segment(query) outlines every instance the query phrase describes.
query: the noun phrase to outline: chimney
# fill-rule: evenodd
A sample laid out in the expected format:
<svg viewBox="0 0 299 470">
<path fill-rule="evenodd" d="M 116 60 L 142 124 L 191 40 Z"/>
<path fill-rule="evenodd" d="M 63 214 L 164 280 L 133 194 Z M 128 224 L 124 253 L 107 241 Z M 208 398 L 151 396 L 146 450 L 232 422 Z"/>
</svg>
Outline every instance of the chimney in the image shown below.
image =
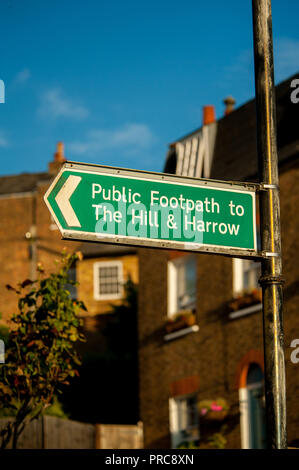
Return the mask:
<svg viewBox="0 0 299 470">
<path fill-rule="evenodd" d="M 208 125 L 214 122 L 215 122 L 215 107 L 212 105 L 207 105 L 203 107 L 203 125 Z"/>
<path fill-rule="evenodd" d="M 223 101 L 226 107 L 224 113 L 225 117 L 226 116 L 231 113 L 234 109 L 234 104 L 235 106 L 236 100 L 231 96 L 227 96 Z"/>
<path fill-rule="evenodd" d="M 64 156 L 64 146 L 63 142 L 58 142 L 57 145 L 56 152 L 55 152 L 53 161 L 50 162 L 48 166 L 48 170 L 51 175 L 55 175 L 60 169 L 62 165 L 66 160 Z"/>
</svg>

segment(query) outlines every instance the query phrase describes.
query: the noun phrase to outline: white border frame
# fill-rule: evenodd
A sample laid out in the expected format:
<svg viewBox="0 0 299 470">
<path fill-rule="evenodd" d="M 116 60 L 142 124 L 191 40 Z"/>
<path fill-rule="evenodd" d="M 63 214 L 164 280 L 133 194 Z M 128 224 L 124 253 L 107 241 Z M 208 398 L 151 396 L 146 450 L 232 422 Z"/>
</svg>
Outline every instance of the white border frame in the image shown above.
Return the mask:
<svg viewBox="0 0 299 470">
<path fill-rule="evenodd" d="M 240 424 L 241 444 L 241 448 L 244 449 L 250 449 L 250 439 L 249 418 L 249 414 L 248 395 L 248 391 L 247 387 L 243 387 L 245 388 L 239 388 L 239 397 L 240 419 Z"/>
<path fill-rule="evenodd" d="M 241 449 L 253 449 L 251 439 L 251 428 L 250 430 L 251 423 L 250 419 L 249 398 L 249 391 L 252 390 L 257 389 L 261 387 L 261 382 L 257 382 L 246 386 L 247 387 L 239 388 L 239 397 L 240 419 L 241 443 Z"/>
<path fill-rule="evenodd" d="M 179 442 L 173 442 L 179 440 L 180 432 L 184 431 L 179 429 L 179 424 L 178 401 L 185 400 L 191 397 L 196 397 L 198 393 L 189 393 L 187 394 L 174 396 L 169 398 L 169 429 L 171 440 L 171 448 L 175 450 L 174 444 L 179 444 Z M 198 426 L 191 427 L 186 429 L 186 431 L 198 428 L 198 439 L 200 439 L 200 420 L 198 416 Z M 186 436 L 185 441 L 191 441 L 195 440 L 192 436 L 187 438 Z"/>
<path fill-rule="evenodd" d="M 233 287 L 232 285 L 233 291 L 233 296 L 240 294 L 244 291 L 243 277 L 244 269 L 244 265 L 243 267 L 244 260 L 239 258 L 233 258 L 232 262 L 233 264 L 232 268 L 233 272 Z"/>
<path fill-rule="evenodd" d="M 262 256 L 257 251 L 256 222 L 256 193 L 261 185 L 254 183 L 210 180 L 159 173 L 150 172 L 81 163 L 77 162 L 66 162 L 48 189 L 44 197 L 45 202 L 59 228 L 63 239 L 79 240 L 121 244 L 137 246 L 144 246 L 197 252 L 214 253 L 220 254 L 228 256 L 252 258 L 260 259 Z M 209 189 L 220 190 L 239 193 L 244 192 L 250 194 L 252 198 L 253 220 L 253 227 L 254 249 L 249 249 L 245 248 L 194 243 L 192 242 L 171 241 L 119 235 L 100 234 L 89 232 L 69 230 L 62 227 L 48 200 L 49 196 L 64 172 L 64 171 L 70 171 L 100 175 L 110 175 L 116 177 L 124 177 L 130 179 L 136 179 L 137 178 L 155 182 L 157 181 L 171 184 L 195 187 L 205 187 Z"/>
<path fill-rule="evenodd" d="M 93 284 L 94 300 L 112 300 L 121 299 L 123 296 L 123 263 L 119 260 L 111 260 L 109 261 L 98 261 L 93 264 Z M 99 266 L 119 266 L 119 272 L 121 288 L 120 293 L 116 294 L 100 294 L 99 291 L 100 280 L 99 277 Z"/>
<path fill-rule="evenodd" d="M 232 288 L 233 292 L 233 296 L 235 296 L 238 294 L 242 293 L 243 289 L 243 260 L 239 258 L 233 258 L 232 262 L 233 264 L 233 284 Z"/>
<path fill-rule="evenodd" d="M 168 260 L 167 267 L 167 292 L 168 296 L 167 301 L 167 316 L 170 320 L 176 313 L 179 313 L 177 302 L 177 272 L 176 265 L 181 264 L 185 261 L 187 257 L 189 258 L 193 256 L 195 260 L 196 266 L 196 283 L 197 281 L 197 265 L 195 256 L 192 252 L 184 256 L 176 257 Z"/>
</svg>

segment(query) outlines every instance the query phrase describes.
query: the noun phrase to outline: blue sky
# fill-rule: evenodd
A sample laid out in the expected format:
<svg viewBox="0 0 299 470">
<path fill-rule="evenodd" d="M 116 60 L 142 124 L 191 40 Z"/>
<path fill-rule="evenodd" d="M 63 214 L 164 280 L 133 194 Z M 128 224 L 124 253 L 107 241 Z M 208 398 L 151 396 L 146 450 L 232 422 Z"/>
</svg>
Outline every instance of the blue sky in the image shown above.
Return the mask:
<svg viewBox="0 0 299 470">
<path fill-rule="evenodd" d="M 239 106 L 254 96 L 251 0 L 210 1 L 176 0 L 116 0 L 0 0 L 0 77 L 6 85 L 6 103 L 0 105 L 0 174 L 45 171 L 59 139 L 65 142 L 65 155 L 71 160 L 157 171 L 162 171 L 168 143 L 202 125 L 202 105 L 214 103 L 218 118 L 223 114 L 223 97 L 233 94 Z M 299 2 L 295 0 L 272 0 L 275 67 L 276 83 L 299 71 Z"/>
</svg>

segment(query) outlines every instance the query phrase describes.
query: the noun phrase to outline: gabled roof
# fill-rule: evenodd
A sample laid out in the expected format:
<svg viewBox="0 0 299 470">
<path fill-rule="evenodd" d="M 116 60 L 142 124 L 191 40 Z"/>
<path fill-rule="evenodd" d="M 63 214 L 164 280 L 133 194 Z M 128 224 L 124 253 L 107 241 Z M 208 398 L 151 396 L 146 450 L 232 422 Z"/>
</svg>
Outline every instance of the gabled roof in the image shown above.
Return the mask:
<svg viewBox="0 0 299 470">
<path fill-rule="evenodd" d="M 237 180 L 252 179 L 257 179 L 258 168 L 256 134 L 256 111 L 255 100 L 251 100 L 227 116 L 218 121 L 218 126 L 211 172 L 211 178 L 228 180 L 232 178 Z M 299 156 L 299 130 L 298 126 L 299 118 L 299 106 L 291 102 L 290 95 L 292 90 L 290 85 L 294 76 L 279 84 L 276 88 L 277 124 L 277 140 L 279 159 L 280 164 L 288 158 Z"/>
<path fill-rule="evenodd" d="M 13 175 L 5 176 L 0 177 L 0 195 L 12 194 L 19 193 L 31 192 L 35 190 L 38 183 L 42 181 L 51 181 L 51 175 L 46 172 L 42 173 L 25 173 L 17 175 Z"/>
<path fill-rule="evenodd" d="M 213 155 L 212 157 L 210 178 L 224 180 L 233 180 L 237 181 L 248 180 L 257 181 L 257 174 L 258 170 L 257 165 L 256 130 L 256 117 L 255 98 L 217 121 L 217 131 Z M 295 104 L 291 102 L 290 96 L 292 89 L 289 85 L 293 79 L 298 77 L 299 73 L 276 86 L 277 124 L 277 138 L 279 158 L 280 163 L 293 158 L 298 158 L 299 154 L 299 104 Z M 166 158 L 165 169 L 166 172 L 175 173 L 176 163 L 176 152 L 172 145 Z M 193 136 L 199 129 L 178 140 L 179 141 Z"/>
</svg>

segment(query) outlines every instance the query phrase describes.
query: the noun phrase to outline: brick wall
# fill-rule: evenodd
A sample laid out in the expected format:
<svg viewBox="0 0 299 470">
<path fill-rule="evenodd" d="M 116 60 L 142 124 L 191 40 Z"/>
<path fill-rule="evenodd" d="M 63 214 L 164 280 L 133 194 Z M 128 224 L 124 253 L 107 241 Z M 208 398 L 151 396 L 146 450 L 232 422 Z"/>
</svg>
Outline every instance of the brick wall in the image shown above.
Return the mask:
<svg viewBox="0 0 299 470">
<path fill-rule="evenodd" d="M 0 230 L 0 263 L 1 267 L 0 282 L 0 291 L 1 305 L 0 309 L 4 319 L 16 308 L 15 295 L 8 291 L 5 287 L 6 283 L 14 285 L 21 280 L 27 278 L 30 274 L 28 244 L 25 238 L 25 233 L 30 229 L 32 209 L 32 197 L 27 196 L 22 198 L 5 197 L 0 198 L 0 215 L 1 219 Z"/>
<path fill-rule="evenodd" d="M 80 250 L 81 243 L 68 240 L 61 240 L 61 234 L 53 220 L 43 198 L 50 183 L 38 183 L 35 193 L 23 194 L 16 194 L 0 197 L 0 216 L 1 220 L 0 233 L 0 261 L 1 265 L 0 284 L 0 292 L 1 304 L 0 311 L 3 315 L 3 320 L 6 321 L 16 309 L 17 305 L 15 294 L 5 288 L 6 284 L 15 285 L 19 282 L 31 277 L 32 266 L 30 256 L 30 242 L 24 235 L 31 230 L 32 225 L 36 223 L 36 241 L 37 259 L 44 267 L 49 272 L 56 269 L 56 260 L 60 258 L 61 251 L 65 248 L 70 252 Z M 78 290 L 78 297 L 84 301 L 88 308 L 88 315 L 92 315 L 107 312 L 113 303 L 119 304 L 122 300 L 95 301 L 93 291 L 93 263 L 103 258 L 87 258 L 77 264 L 77 279 L 80 283 Z M 124 279 L 126 281 L 130 275 L 134 282 L 138 284 L 138 260 L 136 255 L 127 255 L 120 258 L 104 257 L 105 260 L 122 259 Z"/>
<path fill-rule="evenodd" d="M 299 337 L 299 317 L 298 313 L 299 297 L 299 266 L 298 262 L 299 244 L 299 219 L 298 215 L 299 197 L 298 187 L 299 169 L 298 165 L 286 167 L 280 178 L 281 196 L 282 251 L 283 257 L 283 274 L 285 279 L 284 292 L 284 316 L 285 338 L 286 377 L 287 391 L 287 402 L 288 436 L 290 442 L 297 438 L 296 448 L 299 446 L 299 407 L 297 398 L 299 394 L 299 364 L 293 364 L 290 359 L 291 350 L 290 345 L 292 340 Z"/>
<path fill-rule="evenodd" d="M 77 281 L 79 282 L 78 291 L 78 296 L 80 299 L 84 299 L 88 311 L 88 315 L 95 315 L 109 312 L 111 309 L 111 304 L 118 305 L 122 303 L 123 299 L 111 300 L 112 299 L 102 300 L 96 300 L 94 297 L 94 282 L 93 273 L 94 263 L 102 260 L 107 261 L 121 261 L 123 270 L 123 281 L 126 282 L 130 277 L 134 283 L 138 283 L 138 259 L 136 255 L 125 255 L 121 257 L 112 257 L 85 259 L 77 265 Z"/>
<path fill-rule="evenodd" d="M 141 270 L 140 275 L 139 331 L 140 407 L 141 418 L 144 424 L 144 433 L 145 447 L 166 447 L 170 445 L 168 400 L 171 395 L 172 384 L 177 380 L 199 375 L 199 399 L 227 398 L 233 416 L 230 425 L 227 448 L 240 448 L 239 404 L 238 383 L 240 369 L 249 357 L 263 358 L 262 323 L 262 313 L 258 312 L 238 319 L 228 320 L 228 303 L 232 296 L 232 259 L 219 256 L 201 254 L 197 256 L 198 274 L 197 297 L 197 316 L 200 330 L 169 342 L 164 341 L 164 328 L 167 311 L 167 261 L 172 255 L 168 251 L 140 249 L 139 253 Z M 284 167 L 280 174 L 283 245 L 283 270 L 286 281 L 284 292 L 285 339 L 287 387 L 288 433 L 289 443 L 299 438 L 299 407 L 297 399 L 299 391 L 299 366 L 290 362 L 290 343 L 292 339 L 299 338 L 299 317 L 297 312 L 299 292 L 299 265 L 296 261 L 299 250 L 299 218 L 297 213 L 299 201 L 298 185 L 299 171 L 298 165 Z"/>
<path fill-rule="evenodd" d="M 62 240 L 60 232 L 52 218 L 48 209 L 44 201 L 44 195 L 47 190 L 49 185 L 45 184 L 39 184 L 37 188 L 37 195 L 36 214 L 37 226 L 38 248 L 38 260 L 43 264 L 46 269 L 53 269 L 55 265 L 55 260 L 59 258 L 61 251 L 65 248 L 70 252 L 77 251 L 79 248 L 81 243 L 68 240 Z"/>
<path fill-rule="evenodd" d="M 38 185 L 36 193 L 18 194 L 14 194 L 0 197 L 0 215 L 1 219 L 0 234 L 0 261 L 1 265 L 0 284 L 1 312 L 5 321 L 15 310 L 17 305 L 15 294 L 5 288 L 6 284 L 16 285 L 19 282 L 31 277 L 32 267 L 30 255 L 30 242 L 25 236 L 27 232 L 30 232 L 32 226 L 35 222 L 37 228 L 36 231 L 37 262 L 41 262 L 47 270 L 52 270 L 56 268 L 55 261 L 65 246 L 70 251 L 78 249 L 79 243 L 62 241 L 59 230 L 53 230 L 53 223 L 51 219 L 50 214 L 44 202 L 43 197 L 48 185 L 43 184 Z"/>
</svg>

